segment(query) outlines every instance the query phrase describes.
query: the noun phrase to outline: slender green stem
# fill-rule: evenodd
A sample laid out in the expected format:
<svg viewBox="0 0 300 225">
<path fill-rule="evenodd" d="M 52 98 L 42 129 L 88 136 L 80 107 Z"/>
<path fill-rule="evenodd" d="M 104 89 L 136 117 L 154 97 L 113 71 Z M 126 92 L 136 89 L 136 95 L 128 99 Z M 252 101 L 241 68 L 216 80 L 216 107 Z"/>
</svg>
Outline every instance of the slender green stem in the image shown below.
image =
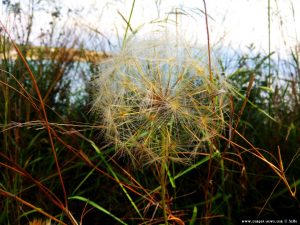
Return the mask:
<svg viewBox="0 0 300 225">
<path fill-rule="evenodd" d="M 162 207 L 165 225 L 168 225 L 167 204 L 166 201 L 167 188 L 166 190 L 167 180 L 167 176 L 166 167 L 168 166 L 169 146 L 168 131 L 167 127 L 164 127 L 162 133 L 162 159 L 160 171 L 160 177 L 161 189 Z"/>
<path fill-rule="evenodd" d="M 161 184 L 161 189 L 162 206 L 163 213 L 165 225 L 168 225 L 168 217 L 167 212 L 166 195 L 166 178 L 165 167 L 163 163 L 161 166 L 161 182 L 160 180 Z"/>
<path fill-rule="evenodd" d="M 122 47 L 124 47 L 125 43 L 125 41 L 127 37 L 128 30 L 130 26 L 130 23 L 132 16 L 135 4 L 135 0 L 133 0 L 133 1 L 130 13 L 129 18 L 127 22 L 127 24 L 124 36 L 122 44 Z"/>
<path fill-rule="evenodd" d="M 101 161 L 105 164 L 108 169 L 120 186 L 122 190 L 125 194 L 128 199 L 132 205 L 133 207 L 141 218 L 143 219 L 143 217 L 135 203 L 129 194 L 120 180 L 118 176 L 110 165 L 107 161 L 102 153 L 95 143 L 91 140 L 87 139 L 92 146 L 101 158 L 102 159 Z"/>
</svg>

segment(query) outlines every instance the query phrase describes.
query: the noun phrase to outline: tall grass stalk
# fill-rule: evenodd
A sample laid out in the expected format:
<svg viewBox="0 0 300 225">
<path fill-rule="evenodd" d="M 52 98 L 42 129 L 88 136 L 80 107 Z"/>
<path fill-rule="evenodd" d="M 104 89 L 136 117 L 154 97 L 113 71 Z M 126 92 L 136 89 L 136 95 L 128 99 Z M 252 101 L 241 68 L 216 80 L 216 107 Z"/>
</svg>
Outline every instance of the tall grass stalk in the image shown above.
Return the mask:
<svg viewBox="0 0 300 225">
<path fill-rule="evenodd" d="M 203 1 L 204 6 L 205 22 L 206 27 L 207 43 L 207 48 L 208 60 L 208 64 L 210 79 L 212 82 L 213 78 L 212 68 L 211 55 L 210 38 L 209 28 L 208 19 L 208 14 L 206 5 L 206 1 L 204 0 Z"/>
<path fill-rule="evenodd" d="M 127 22 L 126 20 L 126 26 L 125 33 L 123 38 L 122 47 L 126 46 L 125 45 L 126 40 L 129 27 L 130 27 L 131 20 L 133 13 L 135 5 L 135 0 L 133 0 L 131 8 L 130 13 L 128 20 Z"/>
</svg>

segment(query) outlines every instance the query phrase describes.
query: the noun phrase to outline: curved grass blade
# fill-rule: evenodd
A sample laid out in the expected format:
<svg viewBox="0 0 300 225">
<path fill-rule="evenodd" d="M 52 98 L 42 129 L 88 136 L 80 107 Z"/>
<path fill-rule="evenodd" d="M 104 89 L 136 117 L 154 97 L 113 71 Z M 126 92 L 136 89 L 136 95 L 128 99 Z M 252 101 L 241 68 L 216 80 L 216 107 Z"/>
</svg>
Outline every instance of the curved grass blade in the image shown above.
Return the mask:
<svg viewBox="0 0 300 225">
<path fill-rule="evenodd" d="M 247 101 L 252 107 L 256 109 L 263 114 L 273 121 L 276 122 L 277 122 L 275 118 L 272 117 L 269 113 L 262 109 L 254 103 L 248 99 Z M 238 96 L 244 100 L 247 98 L 244 96 L 239 92 L 235 90 L 234 91 Z"/>
<path fill-rule="evenodd" d="M 211 156 L 211 158 L 209 155 L 205 157 L 198 162 L 189 167 L 183 171 L 177 174 L 174 178 L 174 180 L 175 180 L 189 172 L 206 162 L 215 157 L 220 155 L 220 153 L 221 152 L 218 151 L 214 152 Z"/>
<path fill-rule="evenodd" d="M 87 139 L 92 146 L 101 158 L 102 162 L 103 161 L 107 168 L 113 176 L 120 186 L 122 190 L 125 194 L 128 199 L 135 210 L 142 219 L 144 218 L 140 212 L 138 208 L 129 194 L 125 188 L 120 181 L 119 177 L 118 176 L 114 171 L 110 165 L 106 160 L 102 153 L 95 143 L 92 141 L 88 139 Z"/>
<path fill-rule="evenodd" d="M 189 225 L 194 225 L 197 217 L 197 210 L 198 212 L 197 206 L 194 206 L 193 211 L 192 217 L 190 222 Z"/>
<path fill-rule="evenodd" d="M 172 187 L 174 190 L 176 187 L 175 180 L 170 171 L 167 164 L 166 166 L 165 164 L 165 166 L 169 180 Z"/>
<path fill-rule="evenodd" d="M 74 199 L 82 201 L 94 207 L 100 211 L 110 216 L 120 223 L 124 225 L 127 225 L 127 223 L 126 223 L 119 218 L 114 215 L 104 208 L 96 203 L 84 197 L 78 196 L 74 196 L 72 197 L 67 198 L 70 199 Z"/>
</svg>

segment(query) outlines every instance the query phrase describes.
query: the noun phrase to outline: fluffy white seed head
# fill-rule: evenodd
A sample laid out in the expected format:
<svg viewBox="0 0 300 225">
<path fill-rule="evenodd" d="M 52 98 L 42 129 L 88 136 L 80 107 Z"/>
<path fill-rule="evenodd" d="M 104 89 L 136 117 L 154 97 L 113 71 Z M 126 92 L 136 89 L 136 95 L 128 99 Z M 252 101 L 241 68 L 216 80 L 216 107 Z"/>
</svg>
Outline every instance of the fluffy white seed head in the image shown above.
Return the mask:
<svg viewBox="0 0 300 225">
<path fill-rule="evenodd" d="M 205 54 L 199 56 L 197 49 L 177 44 L 177 42 L 153 40 L 141 41 L 131 40 L 122 51 L 101 64 L 100 73 L 94 81 L 94 100 L 93 109 L 99 116 L 100 122 L 104 125 L 106 138 L 114 144 L 117 153 L 124 153 L 135 161 L 146 163 L 162 162 L 162 160 L 169 160 L 187 162 L 196 151 L 206 151 L 205 148 L 211 139 L 218 135 L 223 130 L 224 120 L 223 116 L 229 87 L 224 78 L 218 76 L 214 68 L 214 79 L 211 81 Z"/>
</svg>

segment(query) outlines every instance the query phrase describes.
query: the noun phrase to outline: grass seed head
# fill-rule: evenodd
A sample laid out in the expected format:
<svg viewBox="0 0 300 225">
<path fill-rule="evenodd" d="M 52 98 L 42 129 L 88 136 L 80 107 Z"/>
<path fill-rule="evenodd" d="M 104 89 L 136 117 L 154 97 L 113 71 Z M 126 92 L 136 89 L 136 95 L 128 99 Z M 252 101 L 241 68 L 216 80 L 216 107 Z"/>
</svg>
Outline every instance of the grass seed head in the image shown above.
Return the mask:
<svg viewBox="0 0 300 225">
<path fill-rule="evenodd" d="M 94 81 L 95 85 L 93 110 L 98 114 L 102 124 L 105 128 L 105 134 L 108 140 L 114 144 L 117 153 L 125 153 L 134 161 L 146 163 L 156 163 L 167 159 L 186 163 L 197 151 L 206 151 L 207 143 L 222 131 L 224 124 L 224 111 L 226 104 L 226 97 L 230 88 L 226 81 L 214 71 L 214 80 L 210 79 L 206 56 L 200 57 L 195 49 L 170 41 L 165 42 L 156 40 L 138 41 L 132 39 L 121 52 L 102 63 L 99 76 Z"/>
</svg>

